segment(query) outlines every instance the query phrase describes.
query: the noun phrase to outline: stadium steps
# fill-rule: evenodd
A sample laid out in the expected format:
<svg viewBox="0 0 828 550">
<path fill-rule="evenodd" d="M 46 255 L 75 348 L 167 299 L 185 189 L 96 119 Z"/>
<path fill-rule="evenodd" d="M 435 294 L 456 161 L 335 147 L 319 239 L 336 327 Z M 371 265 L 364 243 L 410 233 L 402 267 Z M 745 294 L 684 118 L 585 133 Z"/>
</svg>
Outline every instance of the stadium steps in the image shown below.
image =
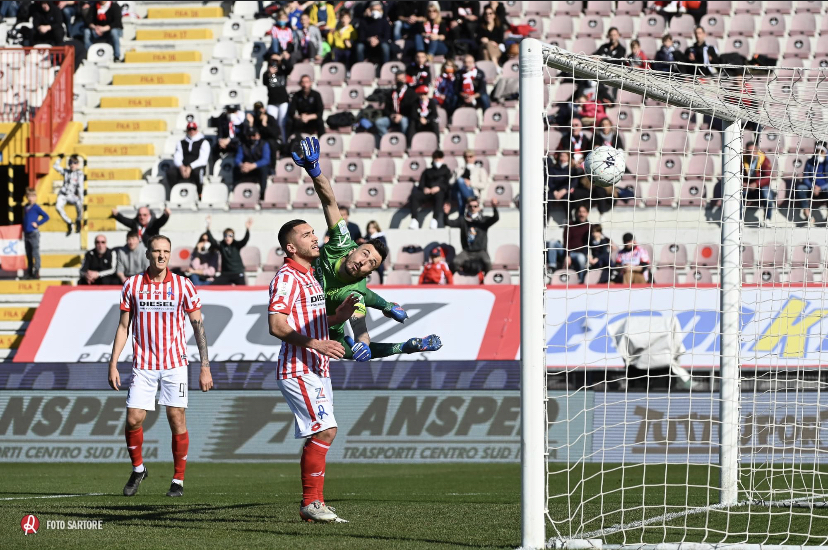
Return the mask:
<svg viewBox="0 0 828 550">
<path fill-rule="evenodd" d="M 169 131 L 169 126 L 166 120 L 160 119 L 139 119 L 135 120 L 127 119 L 113 119 L 109 120 L 89 120 L 86 124 L 86 131 L 87 135 L 105 134 L 108 138 L 114 134 L 126 136 L 137 134 L 149 134 L 168 135 Z"/>
<path fill-rule="evenodd" d="M 172 63 L 208 61 L 211 56 L 216 43 L 216 39 L 211 40 L 139 41 L 138 40 L 131 42 L 128 54 L 132 54 L 125 58 L 125 63 L 145 63 L 149 62 Z M 171 43 L 175 49 L 170 49 Z M 178 55 L 165 55 L 167 54 L 180 54 Z"/>
<path fill-rule="evenodd" d="M 219 37 L 221 30 L 217 33 L 210 26 L 183 28 L 182 29 L 164 27 L 158 28 L 135 28 L 134 46 L 152 44 L 164 45 L 168 46 L 170 42 L 189 44 L 192 40 L 193 42 L 204 41 L 212 41 Z"/>
<path fill-rule="evenodd" d="M 192 78 L 190 74 L 185 72 L 180 72 L 176 73 L 126 73 L 114 74 L 110 85 L 118 89 L 122 87 L 126 88 L 139 87 L 139 89 L 150 89 L 145 87 L 163 86 L 167 90 L 167 86 L 184 85 L 188 85 L 192 84 Z"/>
</svg>

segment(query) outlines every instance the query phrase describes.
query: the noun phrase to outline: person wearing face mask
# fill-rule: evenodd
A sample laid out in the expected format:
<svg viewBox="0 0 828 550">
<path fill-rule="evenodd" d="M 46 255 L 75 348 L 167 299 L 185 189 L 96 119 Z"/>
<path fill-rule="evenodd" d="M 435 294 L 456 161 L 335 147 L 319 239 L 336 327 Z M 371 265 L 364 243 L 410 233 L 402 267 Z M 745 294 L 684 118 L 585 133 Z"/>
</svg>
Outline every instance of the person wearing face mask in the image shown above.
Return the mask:
<svg viewBox="0 0 828 550">
<path fill-rule="evenodd" d="M 290 98 L 286 89 L 287 79 L 293 68 L 289 53 L 270 54 L 267 70 L 262 75 L 262 84 L 266 87 L 268 94 L 267 114 L 276 120 L 282 142 L 286 143 L 286 125 Z M 284 19 L 285 24 L 287 20 L 286 13 Z"/>
<path fill-rule="evenodd" d="M 283 142 L 281 130 L 277 121 L 273 116 L 266 111 L 263 103 L 257 100 L 254 104 L 252 113 L 247 113 L 245 125 L 248 131 L 255 127 L 259 132 L 262 140 L 269 144 L 271 152 L 274 153 L 280 149 Z M 271 157 L 270 168 L 275 167 L 276 155 L 272 153 Z"/>
<path fill-rule="evenodd" d="M 359 25 L 359 39 L 356 45 L 356 58 L 357 62 L 368 60 L 380 66 L 390 60 L 391 54 L 391 46 L 390 41 L 392 32 L 390 24 L 384 13 L 382 3 L 376 0 L 370 2 L 366 15 Z"/>
<path fill-rule="evenodd" d="M 800 209 L 800 217 L 809 224 L 813 222 L 813 218 L 811 214 L 812 207 L 819 208 L 820 203 L 828 202 L 828 162 L 825 161 L 828 148 L 823 142 L 816 146 L 815 154 L 806 162 L 802 177 L 795 185 L 796 206 Z"/>
<path fill-rule="evenodd" d="M 200 237 L 198 242 L 191 255 L 190 265 L 184 275 L 188 277 L 194 285 L 198 286 L 210 284 L 214 280 L 218 267 L 218 251 L 212 247 L 209 235 L 205 232 Z"/>
<path fill-rule="evenodd" d="M 414 134 L 421 132 L 430 132 L 437 136 L 439 144 L 439 131 L 437 105 L 434 99 L 428 98 L 429 88 L 425 85 L 421 85 L 416 88 L 417 100 L 411 103 L 409 114 L 408 142 L 410 146 Z"/>
<path fill-rule="evenodd" d="M 423 210 L 426 205 L 431 205 L 433 215 L 430 225 L 431 230 L 443 226 L 443 205 L 446 199 L 452 174 L 449 168 L 443 162 L 444 154 L 441 150 L 437 150 L 432 154 L 433 165 L 422 173 L 417 187 L 413 188 L 409 201 L 411 213 L 411 221 L 408 229 L 420 229 L 420 218 L 425 216 Z"/>
<path fill-rule="evenodd" d="M 492 216 L 483 216 L 481 202 L 476 196 L 468 200 L 465 213 L 454 220 L 447 217 L 445 221 L 447 227 L 460 228 L 462 251 L 454 258 L 452 270 L 462 272 L 468 275 L 475 275 L 488 272 L 491 268 L 491 261 L 487 248 L 487 233 L 489 228 L 500 220 L 497 207 L 498 199 L 492 199 L 491 203 L 493 212 Z M 444 211 L 447 215 L 450 210 L 450 205 L 444 204 Z"/>
<path fill-rule="evenodd" d="M 406 75 L 400 71 L 395 77 L 395 88 L 390 91 L 384 104 L 383 110 L 384 116 L 377 119 L 374 123 L 377 130 L 376 140 L 378 148 L 382 137 L 391 130 L 401 132 L 407 135 L 409 124 L 410 122 L 408 117 L 410 109 L 410 105 L 417 99 L 415 91 L 406 83 Z"/>
<path fill-rule="evenodd" d="M 483 166 L 477 166 L 476 162 L 476 156 L 473 150 L 469 149 L 463 153 L 464 166 L 459 166 L 454 174 L 455 180 L 452 190 L 452 198 L 457 202 L 459 211 L 464 212 L 466 208 L 466 202 L 472 198 L 482 196 L 488 184 L 489 176 L 487 172 Z"/>
<path fill-rule="evenodd" d="M 444 64 L 440 75 L 435 81 L 435 90 L 433 96 L 436 102 L 446 110 L 448 117 L 451 117 L 456 107 L 458 98 L 455 85 L 457 67 L 453 60 L 449 59 Z"/>
<path fill-rule="evenodd" d="M 277 13 L 275 24 L 264 36 L 271 36 L 271 45 L 266 55 L 268 56 L 287 54 L 288 59 L 295 49 L 295 37 L 294 30 L 290 27 L 288 14 L 285 10 L 281 10 Z"/>
<path fill-rule="evenodd" d="M 216 250 L 221 258 L 221 273 L 210 284 L 215 285 L 246 285 L 244 264 L 240 252 L 246 245 L 249 240 L 253 219 L 249 218 L 245 224 L 246 231 L 244 237 L 240 240 L 235 240 L 235 232 L 230 227 L 224 230 L 221 242 L 217 242 L 210 231 L 211 218 L 209 215 L 206 219 L 206 234 L 209 241 L 211 250 Z"/>
<path fill-rule="evenodd" d="M 260 131 L 255 126 L 251 129 L 246 143 L 241 143 L 236 154 L 234 172 L 234 184 L 245 182 L 258 183 L 263 193 L 266 186 L 271 160 L 271 150 L 269 144 L 261 139 Z"/>
</svg>

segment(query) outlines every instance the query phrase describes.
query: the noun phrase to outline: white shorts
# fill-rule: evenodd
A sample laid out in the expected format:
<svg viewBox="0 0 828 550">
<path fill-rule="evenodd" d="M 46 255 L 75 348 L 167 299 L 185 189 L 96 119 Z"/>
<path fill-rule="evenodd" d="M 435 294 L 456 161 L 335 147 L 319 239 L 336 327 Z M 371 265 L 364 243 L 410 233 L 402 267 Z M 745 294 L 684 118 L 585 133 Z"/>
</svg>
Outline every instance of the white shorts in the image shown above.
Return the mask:
<svg viewBox="0 0 828 550">
<path fill-rule="evenodd" d="M 295 438 L 299 439 L 309 437 L 314 434 L 337 426 L 334 415 L 331 379 L 327 377 L 320 377 L 313 373 L 309 373 L 296 378 L 277 380 L 277 384 L 295 417 Z"/>
<path fill-rule="evenodd" d="M 161 394 L 157 404 L 172 407 L 187 408 L 188 402 L 188 367 L 177 367 L 172 369 L 160 370 L 134 369 L 127 397 L 126 407 L 151 411 L 155 411 L 155 399 L 159 383 L 161 387 Z"/>
</svg>

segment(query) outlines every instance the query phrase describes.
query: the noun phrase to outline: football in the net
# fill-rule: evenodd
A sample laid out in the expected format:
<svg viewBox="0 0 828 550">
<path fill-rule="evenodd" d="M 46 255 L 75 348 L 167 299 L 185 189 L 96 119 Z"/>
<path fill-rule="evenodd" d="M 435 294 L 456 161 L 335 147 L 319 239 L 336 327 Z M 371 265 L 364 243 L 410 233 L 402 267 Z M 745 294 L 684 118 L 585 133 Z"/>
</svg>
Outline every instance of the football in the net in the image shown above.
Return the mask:
<svg viewBox="0 0 828 550">
<path fill-rule="evenodd" d="M 595 149 L 586 156 L 584 163 L 584 169 L 586 173 L 590 178 L 593 184 L 603 187 L 610 187 L 615 185 L 620 182 L 625 170 L 625 159 L 623 151 L 605 145 Z"/>
</svg>

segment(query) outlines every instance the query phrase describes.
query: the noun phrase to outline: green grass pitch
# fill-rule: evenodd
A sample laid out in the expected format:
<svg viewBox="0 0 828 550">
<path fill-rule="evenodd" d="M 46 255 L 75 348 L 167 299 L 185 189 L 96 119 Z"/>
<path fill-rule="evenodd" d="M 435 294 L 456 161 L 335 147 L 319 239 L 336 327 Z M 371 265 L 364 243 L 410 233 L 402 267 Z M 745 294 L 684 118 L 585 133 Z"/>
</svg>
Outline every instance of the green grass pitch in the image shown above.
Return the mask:
<svg viewBox="0 0 828 550">
<path fill-rule="evenodd" d="M 410 549 L 464 548 L 473 549 L 516 548 L 520 542 L 520 473 L 518 464 L 329 464 L 326 475 L 326 497 L 349 524 L 307 524 L 297 518 L 300 493 L 298 464 L 195 463 L 188 465 L 184 499 L 166 498 L 173 465 L 149 463 L 150 475 L 134 498 L 120 495 L 130 471 L 129 464 L 76 464 L 13 463 L 0 465 L 0 548 L 120 549 L 141 550 L 188 548 L 234 550 L 251 548 Z M 716 501 L 716 469 L 703 466 L 627 466 L 598 477 L 600 465 L 589 464 L 567 476 L 552 474 L 553 492 L 568 483 L 574 489 L 572 498 L 550 500 L 550 516 L 557 518 L 576 517 L 573 527 L 589 531 L 652 517 Z M 819 545 L 828 543 L 828 510 L 793 510 L 747 506 L 727 511 L 709 511 L 602 537 L 606 543 L 669 542 L 754 542 Z M 57 530 L 47 528 L 47 521 L 103 520 L 103 530 Z M 38 534 L 24 536 L 19 524 L 23 515 L 33 513 L 42 522 Z M 104 493 L 98 496 L 43 498 L 61 494 Z M 549 523 L 546 532 L 550 538 L 555 532 Z M 822 482 L 822 471 L 813 478 Z M 780 475 L 774 485 L 786 480 Z"/>
</svg>

